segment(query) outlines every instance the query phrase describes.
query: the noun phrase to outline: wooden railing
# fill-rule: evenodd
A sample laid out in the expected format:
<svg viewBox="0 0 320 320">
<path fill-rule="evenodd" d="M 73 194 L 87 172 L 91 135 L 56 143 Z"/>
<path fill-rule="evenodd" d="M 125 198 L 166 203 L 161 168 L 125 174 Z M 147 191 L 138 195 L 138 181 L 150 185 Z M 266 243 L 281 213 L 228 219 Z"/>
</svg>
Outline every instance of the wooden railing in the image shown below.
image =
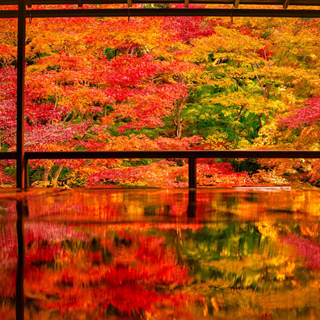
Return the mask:
<svg viewBox="0 0 320 320">
<path fill-rule="evenodd" d="M 188 150 L 184 151 L 81 151 L 59 152 L 25 152 L 24 157 L 24 170 L 26 185 L 28 180 L 27 171 L 28 161 L 35 159 L 117 159 L 129 159 L 138 158 L 161 159 L 185 158 L 188 159 L 189 167 L 189 188 L 197 188 L 197 178 L 196 159 L 213 158 L 223 158 L 227 159 L 238 158 L 254 159 L 258 158 L 263 159 L 268 159 L 287 158 L 285 159 L 299 158 L 320 159 L 320 151 L 308 151 L 304 150 L 298 151 L 280 150 L 282 151 L 260 150 L 230 150 L 226 151 L 204 150 Z M 17 159 L 17 152 L 2 152 L 0 155 L 0 159 Z"/>
</svg>

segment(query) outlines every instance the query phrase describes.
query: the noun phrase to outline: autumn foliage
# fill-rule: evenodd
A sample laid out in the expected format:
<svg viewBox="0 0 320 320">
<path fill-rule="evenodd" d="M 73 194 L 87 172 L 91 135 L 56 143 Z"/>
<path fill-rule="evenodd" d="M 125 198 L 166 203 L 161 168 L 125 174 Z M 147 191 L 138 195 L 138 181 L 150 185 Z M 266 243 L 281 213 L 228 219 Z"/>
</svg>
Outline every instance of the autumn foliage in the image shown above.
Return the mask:
<svg viewBox="0 0 320 320">
<path fill-rule="evenodd" d="M 26 68 L 26 151 L 125 150 L 229 150 L 236 149 L 319 150 L 319 106 L 319 22 L 315 19 L 236 18 L 233 22 L 228 18 L 196 17 L 151 17 L 145 18 L 73 18 L 32 19 L 27 23 Z M 29 169 L 30 184 L 34 186 L 119 186 L 176 187 L 187 186 L 187 159 L 150 160 L 124 159 L 125 160 L 31 161 Z M 200 160 L 198 168 L 199 186 L 229 186 L 238 185 L 303 183 L 320 184 L 319 161 L 302 159 L 281 161 L 234 159 L 236 160 L 217 159 L 212 161 Z M 17 25 L 15 19 L 0 19 L 0 133 L 1 151 L 15 151 L 16 61 Z M 1 162 L 0 183 L 7 185 L 14 184 L 14 162 Z"/>
</svg>

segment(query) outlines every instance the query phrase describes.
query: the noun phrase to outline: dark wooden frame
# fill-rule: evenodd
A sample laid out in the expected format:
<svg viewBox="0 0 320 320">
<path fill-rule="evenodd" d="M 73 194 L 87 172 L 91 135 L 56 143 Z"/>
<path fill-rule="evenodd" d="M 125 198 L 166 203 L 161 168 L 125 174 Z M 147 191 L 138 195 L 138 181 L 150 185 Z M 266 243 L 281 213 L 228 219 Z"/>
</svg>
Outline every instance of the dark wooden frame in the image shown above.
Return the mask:
<svg viewBox="0 0 320 320">
<path fill-rule="evenodd" d="M 208 16 L 231 17 L 269 17 L 308 18 L 320 18 L 320 10 L 310 10 L 306 9 L 302 10 L 292 9 L 232 9 L 234 8 L 226 9 L 178 9 L 140 9 L 135 9 L 109 9 L 58 9 L 36 10 L 28 10 L 28 17 L 34 18 L 63 17 L 128 17 L 130 14 L 130 17 L 159 16 Z M 2 10 L 0 13 L 0 18 L 19 18 L 19 13 L 15 10 Z"/>
<path fill-rule="evenodd" d="M 17 67 L 18 71 L 17 78 L 17 152 L 0 152 L 0 159 L 15 159 L 17 163 L 16 179 L 18 188 L 25 189 L 28 185 L 27 168 L 29 159 L 112 159 L 118 158 L 122 159 L 129 158 L 189 158 L 189 188 L 196 188 L 196 159 L 201 158 L 320 158 L 320 151 L 291 151 L 287 150 L 281 151 L 258 151 L 246 150 L 224 151 L 99 151 L 95 152 L 89 151 L 75 152 L 25 152 L 24 135 L 25 98 L 24 94 L 25 88 L 25 52 L 26 30 L 26 18 L 61 17 L 97 17 L 101 16 L 108 17 L 137 16 L 223 16 L 276 17 L 297 17 L 320 18 L 320 10 L 287 10 L 288 4 L 318 6 L 317 1 L 313 0 L 286 0 L 282 1 L 270 0 L 258 1 L 244 0 L 240 3 L 251 4 L 282 4 L 284 9 L 238 9 L 239 0 L 230 1 L 234 8 L 228 9 L 130 9 L 130 13 L 127 9 L 90 9 L 26 10 L 34 4 L 50 4 L 77 3 L 80 8 L 83 3 L 129 3 L 125 0 L 87 0 L 82 1 L 64 0 L 3 0 L 0 4 L 18 4 L 18 10 L 0 10 L 0 18 L 18 18 L 18 60 Z M 219 0 L 196 1 L 192 3 L 219 3 Z M 170 1 L 154 0 L 152 3 L 170 3 Z M 150 0 L 139 0 L 135 3 L 151 3 Z M 180 0 L 173 0 L 173 2 L 185 2 Z"/>
<path fill-rule="evenodd" d="M 280 6 L 286 9 L 290 6 L 319 6 L 319 0 L 188 0 L 188 4 L 213 4 L 232 5 L 236 9 L 241 5 L 273 5 Z M 26 4 L 30 7 L 33 5 L 48 5 L 71 4 L 77 5 L 81 7 L 85 4 L 128 4 L 128 0 L 26 0 Z M 131 4 L 141 4 L 156 3 L 169 4 L 173 3 L 174 4 L 180 3 L 184 4 L 186 0 L 131 0 Z M 18 5 L 20 0 L 1 0 L 1 5 Z"/>
<path fill-rule="evenodd" d="M 189 188 L 196 188 L 196 159 L 201 158 L 320 158 L 320 151 L 250 151 L 246 150 L 224 151 L 129 151 L 65 152 L 25 152 L 24 135 L 25 93 L 25 52 L 27 5 L 53 3 L 53 4 L 76 3 L 81 7 L 83 3 L 127 3 L 130 8 L 133 0 L 22 0 L 0 0 L 2 5 L 18 4 L 18 10 L 0 10 L 0 18 L 18 18 L 18 62 L 17 67 L 18 71 L 17 80 L 17 152 L 0 152 L 0 159 L 15 159 L 17 163 L 17 187 L 24 189 L 28 184 L 27 170 L 28 160 L 35 159 L 89 159 L 162 158 L 187 158 L 189 162 Z M 43 10 L 32 10 L 28 11 L 28 17 L 38 18 L 43 17 L 88 17 L 107 16 L 112 17 L 129 16 L 214 16 L 289 17 L 297 17 L 320 18 L 320 10 L 286 10 L 290 3 L 300 5 L 296 0 L 270 1 L 270 4 L 282 4 L 285 10 L 247 9 L 238 9 L 239 2 L 257 4 L 255 0 L 231 0 L 233 9 L 132 9 L 129 14 L 127 9 Z M 27 204 L 22 200 L 18 200 L 17 205 L 18 220 L 17 218 L 18 252 L 16 291 L 16 320 L 24 320 L 24 281 L 25 251 L 24 218 L 27 214 Z M 189 196 L 188 217 L 194 217 L 196 206 L 196 192 L 191 190 Z M 300 0 L 301 5 L 319 5 L 316 0 Z M 170 1 L 154 0 L 138 1 L 136 3 L 167 3 Z M 219 0 L 208 0 L 206 1 L 193 1 L 193 3 L 219 3 Z M 184 3 L 188 6 L 190 0 L 173 0 L 172 3 Z"/>
</svg>

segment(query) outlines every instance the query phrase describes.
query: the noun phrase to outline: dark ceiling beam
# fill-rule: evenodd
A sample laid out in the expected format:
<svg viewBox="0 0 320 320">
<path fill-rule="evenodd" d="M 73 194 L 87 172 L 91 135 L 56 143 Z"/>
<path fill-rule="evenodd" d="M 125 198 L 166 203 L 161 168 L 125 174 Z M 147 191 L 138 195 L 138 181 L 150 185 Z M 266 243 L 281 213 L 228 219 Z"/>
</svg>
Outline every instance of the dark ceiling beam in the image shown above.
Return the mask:
<svg viewBox="0 0 320 320">
<path fill-rule="evenodd" d="M 283 9 L 287 9 L 290 3 L 290 0 L 284 0 L 283 7 Z"/>
<path fill-rule="evenodd" d="M 283 6 L 285 0 L 262 0 L 264 1 L 256 0 L 241 0 L 241 4 L 254 5 L 274 5 Z M 69 4 L 73 4 L 77 5 L 77 0 L 32 0 L 32 5 L 48 5 Z M 126 4 L 128 0 L 83 0 L 82 3 L 85 4 L 112 4 L 121 3 Z M 233 4 L 236 0 L 190 0 L 189 3 L 215 4 Z M 290 3 L 291 6 L 319 6 L 319 0 L 295 0 Z M 171 3 L 184 3 L 184 0 L 136 0 L 135 3 Z M 17 5 L 20 0 L 0 0 L 0 5 Z"/>
<path fill-rule="evenodd" d="M 223 16 L 244 17 L 271 17 L 312 18 L 320 18 L 320 10 L 305 10 L 271 9 L 133 9 L 129 11 L 131 17 L 156 16 L 208 16 L 219 17 Z M 32 18 L 59 17 L 128 17 L 128 9 L 67 9 L 53 10 L 49 9 L 47 10 L 31 10 L 29 11 Z M 18 12 L 14 10 L 0 10 L 0 18 L 17 18 Z"/>
</svg>

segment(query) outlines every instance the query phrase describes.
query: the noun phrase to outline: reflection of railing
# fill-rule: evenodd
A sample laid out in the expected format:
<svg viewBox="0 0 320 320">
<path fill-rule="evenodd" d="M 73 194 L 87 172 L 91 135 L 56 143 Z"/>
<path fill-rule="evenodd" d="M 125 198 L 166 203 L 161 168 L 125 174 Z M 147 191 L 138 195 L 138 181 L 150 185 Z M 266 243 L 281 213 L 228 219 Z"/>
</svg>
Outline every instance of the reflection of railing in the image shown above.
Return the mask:
<svg viewBox="0 0 320 320">
<path fill-rule="evenodd" d="M 260 158 L 267 158 L 271 159 L 282 158 L 307 158 L 320 159 L 320 151 L 294 151 L 248 150 L 217 151 L 211 150 L 188 150 L 186 151 L 81 151 L 59 152 L 25 152 L 24 163 L 24 167 L 26 186 L 28 181 L 27 172 L 28 160 L 37 159 L 120 159 L 145 158 L 156 159 L 187 158 L 189 161 L 189 188 L 196 188 L 197 182 L 196 159 L 211 158 L 245 158 L 249 159 Z M 17 159 L 17 152 L 4 152 L 0 154 L 0 159 Z"/>
</svg>

